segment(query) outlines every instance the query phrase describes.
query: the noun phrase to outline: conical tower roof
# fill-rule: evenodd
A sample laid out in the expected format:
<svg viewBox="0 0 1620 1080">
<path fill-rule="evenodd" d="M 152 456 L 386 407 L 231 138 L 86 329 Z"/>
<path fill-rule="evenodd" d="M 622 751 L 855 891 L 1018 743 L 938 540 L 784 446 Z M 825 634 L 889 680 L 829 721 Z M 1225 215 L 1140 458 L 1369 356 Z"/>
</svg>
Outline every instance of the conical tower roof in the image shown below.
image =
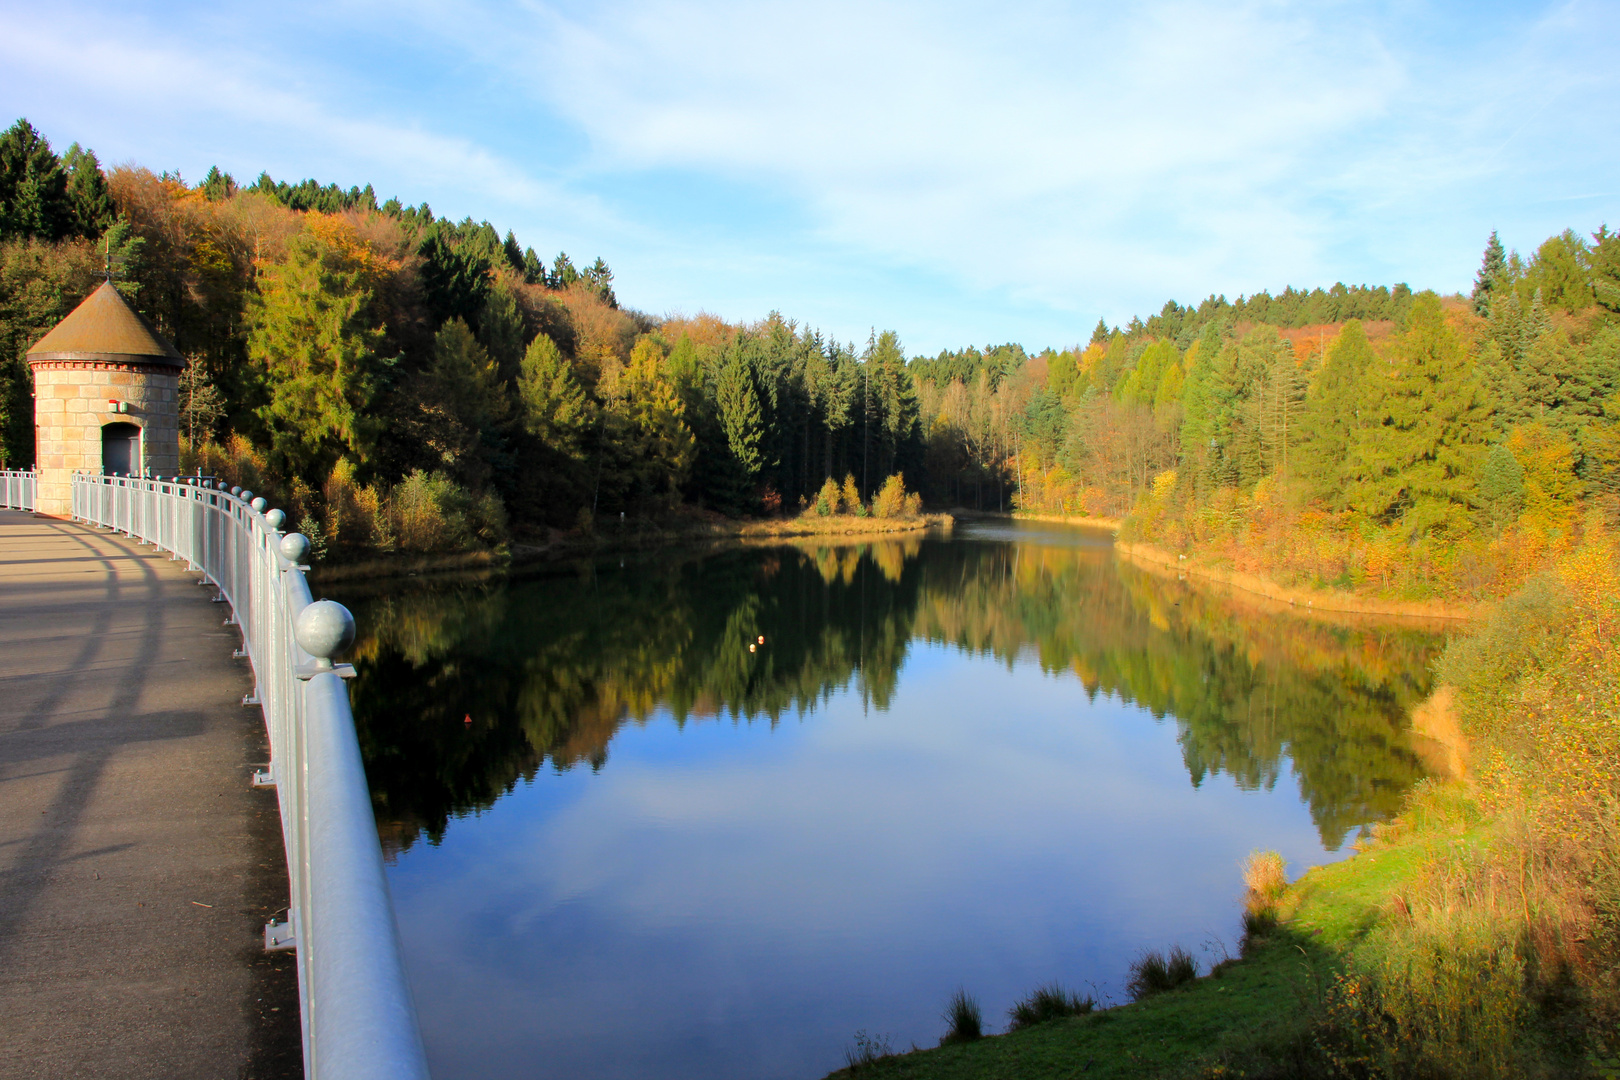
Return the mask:
<svg viewBox="0 0 1620 1080">
<path fill-rule="evenodd" d="M 121 363 L 163 364 L 184 367 L 185 362 L 174 346 L 157 333 L 145 318 L 131 308 L 109 279 L 100 286 L 28 351 L 26 360 L 91 360 Z"/>
</svg>

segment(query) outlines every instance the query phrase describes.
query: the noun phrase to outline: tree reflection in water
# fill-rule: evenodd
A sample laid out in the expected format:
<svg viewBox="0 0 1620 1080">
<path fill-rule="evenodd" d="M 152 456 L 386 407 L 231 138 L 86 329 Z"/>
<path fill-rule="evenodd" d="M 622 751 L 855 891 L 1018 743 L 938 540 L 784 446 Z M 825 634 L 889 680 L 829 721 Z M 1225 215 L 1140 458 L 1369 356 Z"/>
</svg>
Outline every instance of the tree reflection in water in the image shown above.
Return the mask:
<svg viewBox="0 0 1620 1080">
<path fill-rule="evenodd" d="M 1407 743 L 1407 715 L 1427 691 L 1439 636 L 1420 629 L 1339 626 L 1265 613 L 1123 565 L 1105 545 L 1037 534 L 1017 541 L 917 538 L 852 545 L 755 547 L 600 562 L 485 583 L 337 591 L 359 617 L 353 701 L 379 823 L 389 850 L 406 849 L 421 835 L 437 843 L 452 817 L 484 808 L 542 769 L 605 768 L 614 734 L 626 723 L 777 722 L 814 713 L 819 700 L 853 685 L 868 708 L 886 709 L 913 640 L 940 642 L 1006 662 L 1033 660 L 1047 674 L 1076 676 L 1091 694 L 1112 694 L 1174 720 L 1191 781 L 1226 772 L 1244 788 L 1271 787 L 1291 768 L 1326 848 L 1337 850 L 1351 831 L 1390 814 L 1423 770 Z"/>
</svg>

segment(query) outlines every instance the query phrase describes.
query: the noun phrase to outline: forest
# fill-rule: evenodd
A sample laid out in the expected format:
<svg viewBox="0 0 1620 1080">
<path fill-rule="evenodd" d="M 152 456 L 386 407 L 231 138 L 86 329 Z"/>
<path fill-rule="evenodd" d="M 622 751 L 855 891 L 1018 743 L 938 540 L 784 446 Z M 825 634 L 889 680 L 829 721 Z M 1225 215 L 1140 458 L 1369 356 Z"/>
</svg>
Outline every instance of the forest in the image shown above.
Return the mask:
<svg viewBox="0 0 1620 1080">
<path fill-rule="evenodd" d="M 107 274 L 190 361 L 181 394 L 186 467 L 272 493 L 324 553 L 491 548 L 546 530 L 590 532 L 598 518 L 702 512 L 736 516 L 876 511 L 873 498 L 888 481 L 935 507 L 1124 519 L 1124 535 L 1303 583 L 1451 599 L 1501 595 L 1578 540 L 1588 520 L 1615 518 L 1620 493 L 1620 236 L 1564 231 L 1524 258 L 1490 237 L 1471 294 L 1442 297 L 1397 284 L 1210 297 L 1113 328 L 1100 321 L 1084 344 L 1032 353 L 1014 343 L 908 358 L 897 333 L 873 330 L 864 344 L 839 342 L 776 312 L 744 325 L 706 314 L 654 316 L 621 304 L 606 262 L 550 261 L 486 221 L 451 221 L 364 188 L 259 178 L 245 185 L 214 168 L 198 183 L 128 165 L 107 170 L 75 143 L 60 155 L 23 119 L 0 136 L 0 454 L 8 468 L 32 463 L 27 347 Z"/>
</svg>

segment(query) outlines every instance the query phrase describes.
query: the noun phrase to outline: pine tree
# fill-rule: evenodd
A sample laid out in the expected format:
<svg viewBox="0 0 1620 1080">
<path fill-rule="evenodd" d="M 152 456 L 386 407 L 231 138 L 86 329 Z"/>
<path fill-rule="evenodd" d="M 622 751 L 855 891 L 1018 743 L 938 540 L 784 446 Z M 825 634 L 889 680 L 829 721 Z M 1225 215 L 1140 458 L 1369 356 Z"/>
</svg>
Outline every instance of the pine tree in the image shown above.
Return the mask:
<svg viewBox="0 0 1620 1080">
<path fill-rule="evenodd" d="M 580 279 L 580 274 L 566 253 L 559 252 L 547 277 L 546 284 L 548 288 L 555 290 L 565 289 L 572 285 Z"/>
<path fill-rule="evenodd" d="M 72 206 L 67 193 L 67 176 L 47 140 L 24 119 L 20 119 L 0 136 L 0 239 L 16 236 L 31 236 L 49 240 L 57 240 L 71 233 L 75 224 Z"/>
<path fill-rule="evenodd" d="M 915 392 L 914 382 L 906 368 L 904 352 L 897 334 L 893 331 L 886 331 L 876 337 L 869 348 L 866 364 L 876 437 L 872 445 L 874 477 L 916 468 L 920 464 L 921 454 L 920 412 Z"/>
<path fill-rule="evenodd" d="M 1190 349 L 1185 359 L 1187 372 L 1182 392 L 1183 416 L 1180 433 L 1181 468 L 1201 492 L 1216 483 L 1216 458 L 1214 365 L 1222 346 L 1220 332 L 1214 322 L 1205 326 L 1199 339 Z"/>
<path fill-rule="evenodd" d="M 587 435 L 595 421 L 594 408 L 552 339 L 544 334 L 538 334 L 525 353 L 517 382 L 518 400 L 524 429 L 548 448 L 568 459 L 579 460 L 583 457 Z"/>
<path fill-rule="evenodd" d="M 490 281 L 490 263 L 473 244 L 467 243 L 452 246 L 445 223 L 441 221 L 426 230 L 418 246 L 418 253 L 423 259 L 420 275 L 424 298 L 437 325 L 458 317 L 463 320 L 476 319 L 486 300 Z"/>
<path fill-rule="evenodd" d="M 546 270 L 543 262 L 531 247 L 524 250 L 522 269 L 525 283 L 529 285 L 542 285 L 546 283 L 547 277 Z"/>
<path fill-rule="evenodd" d="M 1302 426 L 1304 430 L 1300 476 L 1315 496 L 1327 498 L 1336 508 L 1343 505 L 1346 459 L 1354 440 L 1359 414 L 1367 404 L 1367 374 L 1376 359 L 1360 321 L 1350 320 L 1333 341 L 1309 394 Z"/>
<path fill-rule="evenodd" d="M 427 374 L 422 406 L 431 412 L 432 448 L 461 484 L 477 489 L 487 483 L 501 460 L 504 447 L 503 428 L 509 416 L 508 398 L 498 368 L 464 321 L 456 317 L 445 324 L 434 338 L 434 360 Z"/>
<path fill-rule="evenodd" d="M 1594 245 L 1591 251 L 1591 267 L 1594 298 L 1599 305 L 1611 314 L 1620 314 L 1620 234 L 1611 233 L 1604 224 L 1593 236 Z"/>
<path fill-rule="evenodd" d="M 517 273 L 524 274 L 526 269 L 524 251 L 519 245 L 513 232 L 509 230 L 503 243 L 503 252 L 509 266 Z"/>
<path fill-rule="evenodd" d="M 715 395 L 722 427 L 733 459 L 743 482 L 751 483 L 758 474 L 763 463 L 760 445 L 763 434 L 759 403 L 752 372 L 740 346 L 735 341 L 722 360 L 716 377 Z"/>
<path fill-rule="evenodd" d="M 1475 280 L 1471 296 L 1475 313 L 1482 317 L 1489 316 L 1493 294 L 1509 285 L 1508 270 L 1505 251 L 1499 240 L 1497 231 L 1493 229 L 1483 255 L 1481 268 Z"/>
<path fill-rule="evenodd" d="M 67 196 L 72 209 L 75 233 L 86 238 L 98 238 L 116 221 L 117 213 L 105 177 L 93 152 L 82 149 L 74 142 L 63 157 L 63 166 L 68 175 Z"/>
<path fill-rule="evenodd" d="M 221 171 L 216 165 L 211 167 L 198 189 L 209 202 L 220 202 L 227 198 L 234 193 L 236 186 L 233 178 L 228 174 Z"/>
<path fill-rule="evenodd" d="M 1522 506 L 1524 494 L 1524 470 L 1506 444 L 1500 442 L 1491 447 L 1482 464 L 1479 480 L 1479 496 L 1494 530 L 1498 532 L 1517 517 Z"/>
<path fill-rule="evenodd" d="M 503 382 L 510 386 L 517 379 L 525 348 L 525 323 L 515 295 L 504 279 L 497 279 L 489 291 L 478 321 L 478 339 L 494 360 Z"/>
<path fill-rule="evenodd" d="M 1438 295 L 1427 291 L 1414 298 L 1406 330 L 1392 343 L 1388 365 L 1375 365 L 1372 421 L 1358 426 L 1349 458 L 1355 479 L 1351 505 L 1376 521 L 1404 520 L 1412 537 L 1435 533 L 1455 534 L 1467 531 L 1467 507 L 1473 495 L 1488 413 L 1476 380 L 1474 366 L 1459 338 L 1447 323 Z"/>
<path fill-rule="evenodd" d="M 598 295 L 609 307 L 617 308 L 617 301 L 612 288 L 613 273 L 603 259 L 598 257 L 593 264 L 584 271 L 582 276 L 596 291 Z"/>
</svg>

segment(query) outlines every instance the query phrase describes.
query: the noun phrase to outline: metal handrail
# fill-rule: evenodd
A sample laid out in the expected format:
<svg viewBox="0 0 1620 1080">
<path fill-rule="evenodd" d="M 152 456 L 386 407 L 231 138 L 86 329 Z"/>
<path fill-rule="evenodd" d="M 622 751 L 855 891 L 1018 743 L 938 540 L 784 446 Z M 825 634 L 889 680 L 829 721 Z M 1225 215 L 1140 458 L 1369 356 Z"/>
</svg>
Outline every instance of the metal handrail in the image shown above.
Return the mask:
<svg viewBox="0 0 1620 1080">
<path fill-rule="evenodd" d="M 0 508 L 5 508 L 32 511 L 35 506 L 35 473 L 31 471 L 0 470 Z"/>
<path fill-rule="evenodd" d="M 290 881 L 289 920 L 266 927 L 266 946 L 296 948 L 305 1072 L 313 1080 L 427 1080 L 429 1073 L 408 985 L 374 817 L 343 676 L 353 670 L 306 651 L 294 634 L 298 617 L 312 601 L 304 569 L 295 562 L 302 544 L 286 545 L 262 500 L 188 481 L 75 474 L 71 480 L 73 518 L 112 529 L 167 550 L 218 589 L 243 637 L 242 653 L 251 663 L 257 687 L 242 703 L 262 707 L 271 745 L 271 767 L 255 781 L 276 785 Z M 33 509 L 33 473 L 0 472 L 3 505 Z"/>
</svg>

